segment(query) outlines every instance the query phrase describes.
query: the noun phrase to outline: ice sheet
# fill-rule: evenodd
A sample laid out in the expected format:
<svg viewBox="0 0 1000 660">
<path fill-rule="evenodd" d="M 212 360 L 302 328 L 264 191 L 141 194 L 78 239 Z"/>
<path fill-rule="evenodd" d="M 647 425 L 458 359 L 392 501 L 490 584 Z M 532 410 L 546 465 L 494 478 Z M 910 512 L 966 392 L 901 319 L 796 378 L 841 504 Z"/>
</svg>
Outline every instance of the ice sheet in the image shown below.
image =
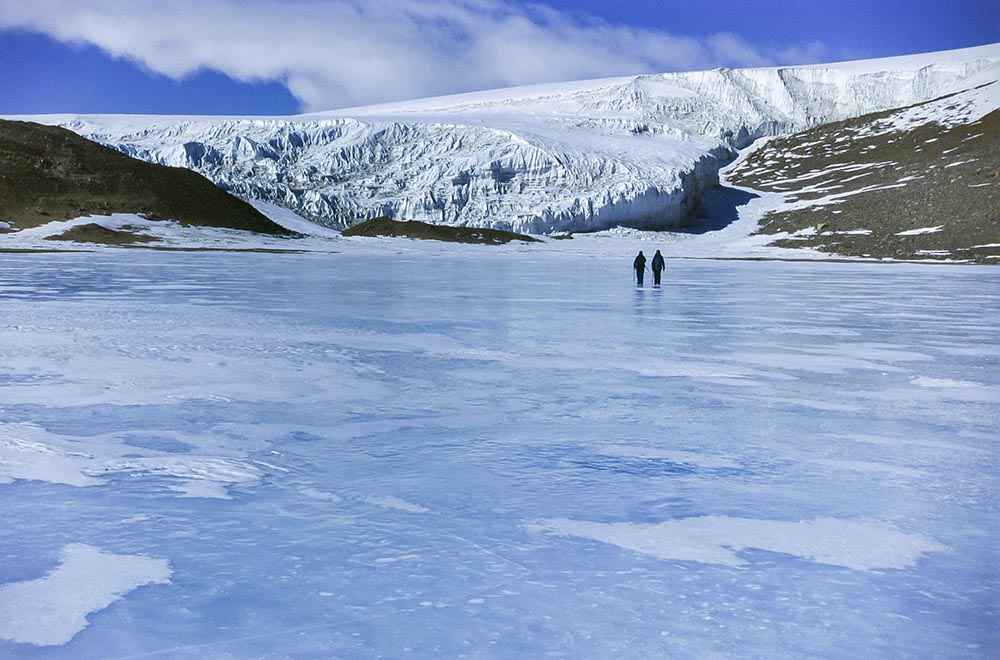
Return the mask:
<svg viewBox="0 0 1000 660">
<path fill-rule="evenodd" d="M 130 252 L 0 255 L 0 610 L 5 611 L 0 657 L 22 660 L 471 657 L 489 658 L 992 657 L 1000 647 L 998 412 L 1000 408 L 1000 274 L 987 267 L 670 259 L 662 288 L 631 284 L 631 243 L 595 236 L 560 250 L 485 249 L 387 241 L 324 254 Z M 37 608 L 55 602 L 56 619 Z"/>
</svg>

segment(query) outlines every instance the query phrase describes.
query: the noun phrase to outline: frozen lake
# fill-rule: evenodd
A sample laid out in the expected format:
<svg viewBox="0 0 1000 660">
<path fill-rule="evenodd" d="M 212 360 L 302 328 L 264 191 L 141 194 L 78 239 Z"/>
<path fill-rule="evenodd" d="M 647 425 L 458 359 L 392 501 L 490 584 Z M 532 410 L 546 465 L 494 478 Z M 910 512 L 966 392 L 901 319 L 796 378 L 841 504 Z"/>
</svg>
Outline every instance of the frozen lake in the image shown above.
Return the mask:
<svg viewBox="0 0 1000 660">
<path fill-rule="evenodd" d="M 174 658 L 985 658 L 1000 655 L 1000 447 L 1000 270 L 980 267 L 674 260 L 662 288 L 631 286 L 629 259 L 471 250 L 449 253 L 296 255 L 111 251 L 94 254 L 0 255 L 0 657 L 21 659 Z"/>
</svg>

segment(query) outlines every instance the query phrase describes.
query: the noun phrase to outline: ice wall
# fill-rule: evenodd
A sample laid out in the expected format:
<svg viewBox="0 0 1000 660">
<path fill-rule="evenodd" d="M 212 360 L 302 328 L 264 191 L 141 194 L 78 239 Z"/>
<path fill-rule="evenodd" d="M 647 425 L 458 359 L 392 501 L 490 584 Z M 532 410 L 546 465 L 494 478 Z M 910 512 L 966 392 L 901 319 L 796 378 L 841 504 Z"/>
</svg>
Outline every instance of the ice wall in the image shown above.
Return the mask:
<svg viewBox="0 0 1000 660">
<path fill-rule="evenodd" d="M 535 233 L 599 230 L 619 225 L 649 229 L 678 227 L 689 216 L 701 191 L 716 182 L 719 168 L 739 149 L 759 138 L 920 102 L 1000 78 L 1000 45 L 948 53 L 821 66 L 673 73 L 503 90 L 284 118 L 258 119 L 63 117 L 53 121 L 143 160 L 196 170 L 240 197 L 278 203 L 322 224 L 340 228 L 376 216 L 467 226 L 483 226 Z"/>
</svg>

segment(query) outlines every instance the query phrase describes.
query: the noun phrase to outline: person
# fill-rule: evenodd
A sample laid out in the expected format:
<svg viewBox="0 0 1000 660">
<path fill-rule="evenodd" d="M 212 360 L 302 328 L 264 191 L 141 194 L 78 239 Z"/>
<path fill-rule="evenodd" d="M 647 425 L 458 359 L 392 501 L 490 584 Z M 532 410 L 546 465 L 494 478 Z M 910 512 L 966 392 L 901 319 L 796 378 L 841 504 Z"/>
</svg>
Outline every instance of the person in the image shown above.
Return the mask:
<svg viewBox="0 0 1000 660">
<path fill-rule="evenodd" d="M 660 250 L 657 250 L 651 262 L 651 266 L 654 278 L 654 285 L 659 287 L 661 279 L 661 271 L 664 270 L 665 264 L 663 256 L 661 254 Z"/>
<path fill-rule="evenodd" d="M 646 263 L 646 259 L 641 250 L 640 250 L 633 263 L 635 269 L 638 286 L 643 286 L 643 279 Z"/>
</svg>

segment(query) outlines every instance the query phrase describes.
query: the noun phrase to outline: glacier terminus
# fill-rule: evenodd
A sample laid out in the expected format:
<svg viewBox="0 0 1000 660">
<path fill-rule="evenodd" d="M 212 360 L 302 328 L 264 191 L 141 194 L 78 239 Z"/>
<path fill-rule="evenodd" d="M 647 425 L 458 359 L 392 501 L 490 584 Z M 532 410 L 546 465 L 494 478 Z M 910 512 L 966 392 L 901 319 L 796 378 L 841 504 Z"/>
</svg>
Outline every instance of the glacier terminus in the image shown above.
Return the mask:
<svg viewBox="0 0 1000 660">
<path fill-rule="evenodd" d="M 690 225 L 703 191 L 718 183 L 718 170 L 754 140 L 879 111 L 912 105 L 1000 79 L 1000 47 L 993 45 L 934 54 L 827 65 L 658 74 L 499 90 L 287 117 L 233 118 L 122 116 L 52 116 L 31 118 L 62 126 L 142 160 L 196 170 L 236 196 L 282 206 L 320 224 L 340 229 L 374 217 L 503 229 L 535 234 L 598 231 L 618 226 L 642 229 L 672 229 Z"/>
</svg>

